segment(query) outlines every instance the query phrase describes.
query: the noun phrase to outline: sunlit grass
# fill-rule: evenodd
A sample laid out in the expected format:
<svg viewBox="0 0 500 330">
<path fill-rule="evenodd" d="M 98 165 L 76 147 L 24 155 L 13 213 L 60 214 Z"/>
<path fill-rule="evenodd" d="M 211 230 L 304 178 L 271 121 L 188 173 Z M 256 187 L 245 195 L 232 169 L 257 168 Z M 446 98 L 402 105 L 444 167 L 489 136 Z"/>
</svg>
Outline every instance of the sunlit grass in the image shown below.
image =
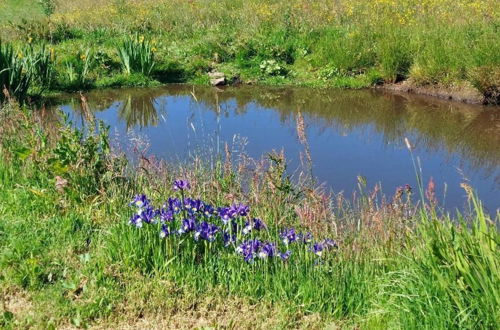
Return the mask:
<svg viewBox="0 0 500 330">
<path fill-rule="evenodd" d="M 108 86 L 110 77 L 121 73 L 117 66 L 131 56 L 116 55 L 116 48 L 124 49 L 123 35 L 138 33 L 148 39 L 157 41 L 155 48 L 155 65 L 150 74 L 141 69 L 142 74 L 162 82 L 177 80 L 167 68 L 175 67 L 182 72 L 175 75 L 185 81 L 208 83 L 207 72 L 220 69 L 229 76 L 238 75 L 245 81 L 256 81 L 267 84 L 286 84 L 315 85 L 359 88 L 383 82 L 391 83 L 407 80 L 416 85 L 435 85 L 451 89 L 458 86 L 477 91 L 485 96 L 484 102 L 496 103 L 500 62 L 499 35 L 497 29 L 500 13 L 495 1 L 442 0 L 418 2 L 412 0 L 398 1 L 379 0 L 375 1 L 354 0 L 332 1 L 281 0 L 272 2 L 260 0 L 236 1 L 178 0 L 163 2 L 153 0 L 131 1 L 86 1 L 79 2 L 56 2 L 56 12 L 38 23 L 27 22 L 14 27 L 5 27 L 6 37 L 20 43 L 28 40 L 52 42 L 60 59 L 74 55 L 78 49 L 91 44 L 94 52 L 103 54 L 102 62 L 93 69 L 93 83 L 83 87 Z M 260 70 L 262 63 L 276 63 L 277 70 Z M 61 81 L 59 89 L 75 89 Z M 64 76 L 66 67 L 59 64 L 60 76 Z M 128 84 L 121 78 L 113 80 L 115 84 Z"/>
<path fill-rule="evenodd" d="M 498 220 L 484 213 L 480 202 L 469 186 L 463 185 L 472 207 L 467 215 L 438 216 L 430 204 L 408 217 L 406 212 L 399 213 L 389 204 L 403 202 L 406 198 L 393 201 L 379 211 L 376 223 L 370 220 L 373 215 L 366 203 L 373 203 L 368 194 L 352 205 L 336 200 L 334 208 L 317 203 L 318 192 L 290 183 L 282 155 L 272 155 L 267 165 L 251 173 L 250 178 L 229 164 L 220 163 L 212 169 L 200 161 L 181 166 L 156 162 L 151 158 L 142 160 L 137 167 L 127 167 L 125 159 L 109 152 L 106 128 L 101 125 L 97 130 L 76 131 L 64 125 L 45 128 L 44 134 L 29 112 L 20 110 L 14 105 L 7 105 L 1 111 L 0 142 L 0 287 L 5 296 L 0 324 L 7 327 L 83 326 L 137 322 L 146 315 L 159 315 L 158 323 L 203 306 L 210 312 L 221 305 L 232 306 L 236 299 L 249 308 L 238 315 L 263 325 L 275 320 L 274 326 L 289 327 L 305 326 L 318 327 L 332 324 L 378 328 L 497 328 L 500 323 L 499 279 L 500 269 Z M 258 258 L 247 263 L 233 247 L 224 248 L 220 237 L 213 242 L 193 239 L 192 233 L 160 237 L 161 224 L 146 224 L 141 228 L 132 227 L 128 221 L 135 210 L 128 205 L 136 193 L 147 193 L 154 205 L 160 205 L 170 196 L 192 196 L 219 206 L 242 202 L 250 204 L 250 217 L 259 217 L 267 223 L 268 231 L 251 233 L 267 240 L 279 240 L 278 235 L 282 228 L 294 226 L 302 231 L 311 230 L 316 238 L 333 237 L 338 241 L 338 249 L 315 255 L 307 245 L 290 245 L 293 254 L 287 260 Z M 319 215 L 314 222 L 301 222 L 298 210 L 306 206 Z M 185 177 L 191 184 L 190 189 L 182 192 L 172 190 L 172 181 Z M 213 319 L 209 325 L 225 325 L 238 320 L 230 311 L 226 319 Z M 15 308 L 12 299 L 25 302 L 23 308 Z M 181 318 L 176 324 L 190 324 L 191 318 Z M 401 207 L 415 207 L 407 200 Z"/>
</svg>

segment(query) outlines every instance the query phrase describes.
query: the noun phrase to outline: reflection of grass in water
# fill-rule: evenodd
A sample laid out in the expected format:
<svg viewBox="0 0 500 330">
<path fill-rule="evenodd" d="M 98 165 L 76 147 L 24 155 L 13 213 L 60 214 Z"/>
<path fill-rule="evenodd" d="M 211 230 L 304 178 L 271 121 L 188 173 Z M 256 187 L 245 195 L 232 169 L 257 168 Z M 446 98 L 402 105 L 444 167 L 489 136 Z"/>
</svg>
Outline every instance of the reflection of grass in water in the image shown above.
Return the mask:
<svg viewBox="0 0 500 330">
<path fill-rule="evenodd" d="M 126 122 L 127 129 L 138 126 L 139 128 L 150 126 L 154 126 L 158 125 L 158 114 L 154 106 L 154 99 L 150 98 L 135 98 L 131 96 L 133 95 L 128 95 L 122 103 L 119 112 L 119 117 Z"/>
<path fill-rule="evenodd" d="M 417 146 L 430 151 L 444 150 L 448 153 L 457 153 L 473 167 L 478 167 L 492 173 L 500 166 L 500 133 L 498 126 L 500 115 L 493 109 L 435 100 L 423 97 L 414 97 L 377 93 L 369 91 L 350 91 L 314 90 L 306 88 L 273 88 L 241 87 L 227 89 L 216 94 L 220 103 L 224 104 L 230 101 L 236 105 L 234 112 L 238 114 L 244 114 L 251 103 L 256 103 L 260 106 L 278 111 L 283 122 L 296 123 L 296 113 L 292 110 L 299 106 L 306 120 L 314 121 L 322 128 L 333 128 L 344 134 L 356 129 L 370 127 L 382 135 L 386 142 L 402 145 L 404 136 L 411 136 Z M 136 89 L 92 92 L 88 102 L 105 107 L 110 105 L 115 100 L 123 98 L 123 94 L 130 96 L 131 101 L 123 101 L 129 108 L 133 102 L 139 108 L 148 108 L 140 113 L 132 113 L 133 108 L 128 109 L 129 115 L 123 117 L 130 126 L 134 123 L 157 123 L 157 113 L 150 105 L 152 100 L 162 95 L 181 96 L 190 96 L 193 90 L 192 86 L 172 86 L 167 88 L 149 89 Z M 216 112 L 217 104 L 213 88 L 194 87 L 197 100 L 201 107 Z"/>
</svg>

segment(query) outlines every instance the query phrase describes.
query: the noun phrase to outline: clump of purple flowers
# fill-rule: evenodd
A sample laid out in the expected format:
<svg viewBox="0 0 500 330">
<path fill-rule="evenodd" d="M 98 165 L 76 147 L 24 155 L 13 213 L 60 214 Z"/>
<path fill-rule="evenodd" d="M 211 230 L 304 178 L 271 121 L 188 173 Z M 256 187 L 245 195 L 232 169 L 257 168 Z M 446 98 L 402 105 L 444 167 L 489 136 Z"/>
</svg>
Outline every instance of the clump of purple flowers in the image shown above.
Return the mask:
<svg viewBox="0 0 500 330">
<path fill-rule="evenodd" d="M 271 242 L 260 241 L 259 239 L 252 239 L 254 240 L 249 240 L 242 243 L 236 248 L 236 252 L 242 255 L 245 261 L 250 262 L 256 258 L 264 259 L 268 258 L 272 258 L 278 255 L 276 244 Z"/>
<path fill-rule="evenodd" d="M 212 246 L 218 246 L 226 248 L 231 247 L 248 262 L 264 259 L 268 260 L 275 259 L 287 261 L 292 254 L 291 245 L 311 251 L 316 256 L 321 258 L 325 252 L 338 247 L 336 242 L 330 239 L 325 239 L 321 241 L 315 241 L 313 236 L 310 232 L 304 233 L 299 232 L 294 228 L 286 228 L 279 233 L 280 240 L 276 241 L 263 240 L 260 236 L 265 235 L 269 237 L 270 233 L 267 226 L 260 218 L 250 218 L 250 207 L 242 203 L 238 203 L 227 206 L 221 206 L 217 207 L 199 199 L 195 199 L 185 196 L 185 192 L 190 189 L 190 183 L 184 180 L 176 180 L 173 184 L 173 191 L 180 191 L 181 198 L 171 197 L 159 208 L 155 208 L 144 194 L 136 195 L 130 204 L 137 210 L 130 218 L 129 224 L 137 228 L 142 228 L 146 225 L 157 226 L 160 238 L 165 239 L 173 237 L 190 237 L 196 242 L 203 241 L 207 242 Z M 283 249 L 279 248 L 280 244 Z"/>
</svg>

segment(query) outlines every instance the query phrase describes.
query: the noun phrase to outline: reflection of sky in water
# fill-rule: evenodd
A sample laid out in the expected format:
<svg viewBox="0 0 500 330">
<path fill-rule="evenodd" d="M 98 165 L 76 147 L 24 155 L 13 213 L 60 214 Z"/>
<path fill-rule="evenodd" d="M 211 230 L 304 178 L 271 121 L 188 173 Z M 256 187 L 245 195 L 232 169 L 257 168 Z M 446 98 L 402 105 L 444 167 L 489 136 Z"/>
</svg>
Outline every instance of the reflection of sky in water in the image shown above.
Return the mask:
<svg viewBox="0 0 500 330">
<path fill-rule="evenodd" d="M 464 190 L 459 187 L 463 180 L 461 170 L 475 187 L 486 206 L 491 212 L 500 206 L 500 184 L 494 180 L 500 176 L 498 150 L 493 150 L 487 168 L 478 165 L 476 160 L 454 150 L 448 151 L 439 137 L 432 137 L 433 131 L 422 135 L 418 128 L 406 128 L 404 122 L 372 122 L 358 119 L 364 109 L 372 112 L 370 101 L 356 108 L 358 112 L 352 114 L 352 126 L 350 121 L 322 117 L 321 113 L 309 113 L 303 108 L 307 135 L 314 166 L 314 174 L 320 183 L 324 182 L 336 191 L 344 191 L 348 196 L 355 190 L 358 175 L 365 176 L 370 187 L 380 181 L 386 194 L 392 194 L 396 187 L 408 183 L 416 187 L 415 173 L 410 155 L 402 140 L 405 135 L 417 146 L 413 154 L 421 159 L 425 183 L 432 176 L 438 188 L 437 195 L 441 201 L 446 183 L 447 187 L 445 204 L 448 208 L 463 207 L 466 203 Z M 195 153 L 208 158 L 213 157 L 218 149 L 223 153 L 225 141 L 234 151 L 240 151 L 243 143 L 245 152 L 252 157 L 257 158 L 270 151 L 284 149 L 289 163 L 289 172 L 295 172 L 300 166 L 300 154 L 304 149 L 297 139 L 296 124 L 292 108 L 287 116 L 282 111 L 248 99 L 244 106 L 231 98 L 221 102 L 221 115 L 218 123 L 215 107 L 203 102 L 196 102 L 190 93 L 170 97 L 165 89 L 162 94 L 139 100 L 133 99 L 125 94 L 103 107 L 91 106 L 93 110 L 106 110 L 96 112 L 96 117 L 111 125 L 111 130 L 124 137 L 127 131 L 127 119 L 150 126 L 133 125 L 132 131 L 148 138 L 151 153 L 167 160 L 182 160 Z M 397 103 L 385 100 L 384 106 L 400 106 L 401 99 Z M 141 113 L 139 108 L 145 104 L 149 104 L 149 108 Z M 70 112 L 71 106 L 62 106 L 66 112 Z M 73 112 L 73 119 L 78 123 L 78 116 Z M 343 105 L 346 111 L 350 111 L 348 106 Z M 220 143 L 217 150 L 218 135 Z"/>
</svg>

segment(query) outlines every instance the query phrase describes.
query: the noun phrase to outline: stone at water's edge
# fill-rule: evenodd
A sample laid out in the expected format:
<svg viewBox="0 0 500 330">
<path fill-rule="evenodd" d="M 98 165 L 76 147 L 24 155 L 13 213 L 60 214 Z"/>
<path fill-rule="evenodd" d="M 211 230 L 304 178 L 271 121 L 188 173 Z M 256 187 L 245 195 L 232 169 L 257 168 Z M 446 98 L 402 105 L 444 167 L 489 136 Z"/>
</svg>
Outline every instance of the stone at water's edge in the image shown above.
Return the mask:
<svg viewBox="0 0 500 330">
<path fill-rule="evenodd" d="M 212 86 L 221 86 L 226 85 L 227 82 L 224 73 L 218 72 L 210 72 L 208 74 L 210 78 L 210 82 Z"/>
</svg>

